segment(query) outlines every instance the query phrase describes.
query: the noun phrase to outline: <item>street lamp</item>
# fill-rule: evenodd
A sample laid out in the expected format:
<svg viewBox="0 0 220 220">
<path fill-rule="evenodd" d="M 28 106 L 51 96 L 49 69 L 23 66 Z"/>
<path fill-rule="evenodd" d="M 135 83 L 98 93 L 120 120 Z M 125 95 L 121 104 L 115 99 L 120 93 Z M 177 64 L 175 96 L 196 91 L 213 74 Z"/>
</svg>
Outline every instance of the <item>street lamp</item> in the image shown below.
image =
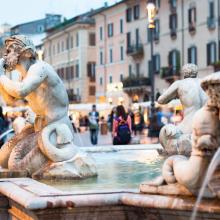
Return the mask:
<svg viewBox="0 0 220 220">
<path fill-rule="evenodd" d="M 154 104 L 155 99 L 154 94 L 155 93 L 154 90 L 155 90 L 154 85 L 154 64 L 153 47 L 153 39 L 154 31 L 155 27 L 154 20 L 156 13 L 156 8 L 155 4 L 149 1 L 148 1 L 147 5 L 146 9 L 147 7 L 148 24 L 148 28 L 150 33 L 151 53 L 151 69 L 150 73 L 151 89 L 151 116 L 152 118 L 154 113 L 155 107 L 155 102 Z"/>
</svg>

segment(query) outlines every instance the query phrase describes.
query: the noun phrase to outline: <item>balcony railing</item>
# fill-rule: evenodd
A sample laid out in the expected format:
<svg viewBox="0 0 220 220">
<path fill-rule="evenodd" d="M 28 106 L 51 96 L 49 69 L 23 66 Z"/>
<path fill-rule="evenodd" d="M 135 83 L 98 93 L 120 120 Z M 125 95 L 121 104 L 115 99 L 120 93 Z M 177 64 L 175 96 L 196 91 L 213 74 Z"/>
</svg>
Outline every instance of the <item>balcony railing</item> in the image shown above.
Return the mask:
<svg viewBox="0 0 220 220">
<path fill-rule="evenodd" d="M 213 65 L 212 63 L 214 70 L 214 72 L 216 72 L 220 71 L 220 61 L 215 62 Z"/>
<path fill-rule="evenodd" d="M 161 78 L 165 79 L 174 78 L 177 76 L 180 76 L 180 67 L 178 66 L 174 67 L 170 66 L 172 67 L 162 67 L 161 70 Z"/>
<path fill-rule="evenodd" d="M 177 36 L 177 29 L 175 28 L 171 29 L 170 30 L 170 35 L 172 39 L 175 39 Z"/>
<path fill-rule="evenodd" d="M 80 95 L 75 94 L 70 90 L 68 90 L 67 93 L 68 93 L 68 97 L 70 102 L 78 103 L 81 102 L 81 98 Z"/>
<path fill-rule="evenodd" d="M 189 25 L 188 29 L 191 34 L 194 34 L 196 31 L 196 27 L 194 23 L 189 23 Z"/>
<path fill-rule="evenodd" d="M 215 18 L 211 17 L 208 17 L 207 20 L 207 25 L 210 30 L 211 28 L 211 30 L 216 28 L 216 25 Z"/>
<path fill-rule="evenodd" d="M 155 42 L 158 42 L 159 40 L 159 32 L 155 32 L 153 38 Z"/>
<path fill-rule="evenodd" d="M 127 55 L 134 56 L 140 55 L 142 56 L 144 52 L 143 45 L 144 44 L 138 43 L 140 44 L 130 45 L 127 47 Z"/>
<path fill-rule="evenodd" d="M 131 76 L 133 77 L 128 77 L 123 80 L 122 82 L 123 84 L 123 88 L 130 88 L 134 87 L 149 86 L 150 84 L 150 79 L 146 77 L 139 77 Z"/>
</svg>

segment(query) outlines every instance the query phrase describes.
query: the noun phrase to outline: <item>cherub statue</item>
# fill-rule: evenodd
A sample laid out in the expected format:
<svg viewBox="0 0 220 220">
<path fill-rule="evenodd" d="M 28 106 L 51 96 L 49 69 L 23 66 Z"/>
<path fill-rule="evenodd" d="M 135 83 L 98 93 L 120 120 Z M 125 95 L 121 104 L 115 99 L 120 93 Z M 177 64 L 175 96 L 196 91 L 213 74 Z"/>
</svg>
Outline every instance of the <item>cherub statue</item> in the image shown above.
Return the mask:
<svg viewBox="0 0 220 220">
<path fill-rule="evenodd" d="M 174 191 L 178 194 L 183 188 L 189 191 L 184 190 L 183 194 L 190 192 L 193 194 L 197 194 L 201 186 L 209 165 L 212 158 L 215 153 L 220 145 L 220 72 L 216 72 L 206 77 L 201 81 L 201 85 L 207 94 L 209 99 L 205 105 L 195 113 L 192 122 L 192 150 L 191 154 L 189 158 L 181 155 L 175 155 L 168 157 L 165 161 L 163 165 L 162 172 L 162 178 L 158 178 L 157 181 L 150 183 L 150 185 L 160 185 L 163 181 L 170 186 L 163 185 L 163 191 L 171 195 Z M 211 188 L 207 188 L 205 196 L 215 196 L 216 192 L 212 193 L 215 187 Z M 219 167 L 217 171 L 219 179 Z"/>
<path fill-rule="evenodd" d="M 166 151 L 171 154 L 180 153 L 182 152 L 184 154 L 187 150 L 189 154 L 191 150 L 190 139 L 192 131 L 192 120 L 196 111 L 202 107 L 206 103 L 207 97 L 200 85 L 200 80 L 197 78 L 198 70 L 197 66 L 193 64 L 187 64 L 183 66 L 181 71 L 185 79 L 175 81 L 158 99 L 158 104 L 165 104 L 169 103 L 173 99 L 179 98 L 184 110 L 184 117 L 181 123 L 177 126 L 170 124 L 167 125 L 162 128 L 160 134 L 160 141 L 162 145 Z"/>
<path fill-rule="evenodd" d="M 10 141 L 4 145 L 0 151 L 0 166 L 11 169 L 28 169 L 31 174 L 35 172 L 39 169 L 48 161 L 55 163 L 70 160 L 76 156 L 79 152 L 79 149 L 73 143 L 73 132 L 72 125 L 68 116 L 68 105 L 69 105 L 67 93 L 61 79 L 51 66 L 47 63 L 43 61 L 37 60 L 37 56 L 35 47 L 32 41 L 27 36 L 21 35 L 15 35 L 6 39 L 5 42 L 6 51 L 4 57 L 0 61 L 0 92 L 7 103 L 10 104 L 19 99 L 25 99 L 32 110 L 36 115 L 34 126 L 23 130 L 23 134 L 19 134 Z M 17 70 L 20 74 L 20 81 L 14 81 L 10 79 L 4 74 L 5 70 L 8 71 Z M 28 153 L 25 145 L 21 142 L 26 139 L 27 134 L 31 135 L 33 141 L 35 146 Z M 36 161 L 32 156 L 38 155 Z"/>
</svg>

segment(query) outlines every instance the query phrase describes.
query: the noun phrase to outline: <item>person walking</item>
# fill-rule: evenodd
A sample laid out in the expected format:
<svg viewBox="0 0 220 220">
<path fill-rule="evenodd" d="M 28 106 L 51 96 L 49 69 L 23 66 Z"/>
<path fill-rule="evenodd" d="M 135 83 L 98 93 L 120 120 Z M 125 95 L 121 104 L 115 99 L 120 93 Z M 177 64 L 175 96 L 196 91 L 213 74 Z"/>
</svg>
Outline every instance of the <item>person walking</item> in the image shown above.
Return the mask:
<svg viewBox="0 0 220 220">
<path fill-rule="evenodd" d="M 113 121 L 113 129 L 112 133 L 113 139 L 113 145 L 124 145 L 129 144 L 130 140 L 131 140 L 132 126 L 131 119 L 130 115 L 127 115 L 123 106 L 121 105 L 120 105 L 116 107 L 116 110 L 117 116 Z"/>
<path fill-rule="evenodd" d="M 99 114 L 96 110 L 96 105 L 92 105 L 92 110 L 89 114 L 89 122 L 90 136 L 91 142 L 93 145 L 97 145 L 98 141 L 98 137 L 99 123 Z"/>
</svg>

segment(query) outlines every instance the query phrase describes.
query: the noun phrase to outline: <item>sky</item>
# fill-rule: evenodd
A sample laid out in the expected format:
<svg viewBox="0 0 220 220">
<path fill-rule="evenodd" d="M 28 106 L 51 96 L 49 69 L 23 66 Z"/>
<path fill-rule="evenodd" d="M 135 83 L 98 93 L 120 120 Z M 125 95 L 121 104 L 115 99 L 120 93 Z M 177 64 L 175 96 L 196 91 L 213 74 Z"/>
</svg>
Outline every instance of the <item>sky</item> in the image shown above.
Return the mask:
<svg viewBox="0 0 220 220">
<path fill-rule="evenodd" d="M 94 9 L 104 6 L 105 1 L 110 5 L 119 1 L 120 0 L 0 0 L 0 24 L 7 23 L 13 26 L 19 24 L 35 20 L 44 18 L 46 13 L 54 13 L 62 15 L 68 19 L 87 11 L 93 8 Z"/>
</svg>

